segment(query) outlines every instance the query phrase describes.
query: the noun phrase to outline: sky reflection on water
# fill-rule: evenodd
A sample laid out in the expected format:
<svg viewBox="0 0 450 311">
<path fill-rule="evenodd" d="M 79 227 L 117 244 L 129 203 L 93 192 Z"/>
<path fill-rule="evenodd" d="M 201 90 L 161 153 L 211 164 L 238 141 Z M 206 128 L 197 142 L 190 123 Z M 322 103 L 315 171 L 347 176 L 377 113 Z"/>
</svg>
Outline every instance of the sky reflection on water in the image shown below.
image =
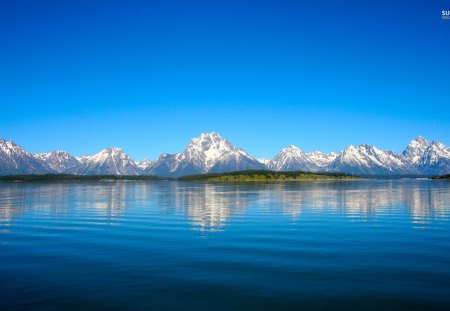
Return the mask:
<svg viewBox="0 0 450 311">
<path fill-rule="evenodd" d="M 157 208 L 160 214 L 184 214 L 189 220 L 193 229 L 209 231 L 224 230 L 227 223 L 232 222 L 235 215 L 243 214 L 250 207 L 257 208 L 262 212 L 279 213 L 299 220 L 306 210 L 338 215 L 363 221 L 367 221 L 374 217 L 394 215 L 399 212 L 407 212 L 411 222 L 418 225 L 424 225 L 433 220 L 448 219 L 449 215 L 450 190 L 449 183 L 444 181 L 416 180 L 370 180 L 368 181 L 337 181 L 261 184 L 229 184 L 166 182 L 131 182 L 28 184 L 0 183 L 0 223 L 4 226 L 29 209 L 34 213 L 58 216 L 75 211 L 97 214 L 106 223 L 124 215 L 128 209 L 141 208 Z"/>
<path fill-rule="evenodd" d="M 117 309 L 167 310 L 180 309 L 207 310 L 275 310 L 323 309 L 344 310 L 354 309 L 373 310 L 447 310 L 450 305 L 450 245 L 450 183 L 443 181 L 419 180 L 362 180 L 259 184 L 229 184 L 166 182 L 24 183 L 0 183 L 0 310 Z"/>
</svg>

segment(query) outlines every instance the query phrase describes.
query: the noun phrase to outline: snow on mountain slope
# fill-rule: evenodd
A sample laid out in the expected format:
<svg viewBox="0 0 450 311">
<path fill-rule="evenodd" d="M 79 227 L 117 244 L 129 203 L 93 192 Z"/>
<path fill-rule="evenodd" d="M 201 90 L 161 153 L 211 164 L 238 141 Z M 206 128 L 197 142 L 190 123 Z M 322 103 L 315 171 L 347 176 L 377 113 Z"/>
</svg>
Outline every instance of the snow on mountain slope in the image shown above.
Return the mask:
<svg viewBox="0 0 450 311">
<path fill-rule="evenodd" d="M 314 151 L 312 152 L 306 153 L 310 160 L 318 166 L 319 170 L 325 169 L 328 165 L 335 160 L 338 155 L 339 154 L 335 152 L 325 153 L 318 151 Z"/>
<path fill-rule="evenodd" d="M 420 159 L 416 165 L 417 169 L 422 173 L 435 175 L 444 174 L 450 173 L 450 148 L 446 146 L 441 143 L 433 141 L 425 150 L 422 155 Z"/>
<path fill-rule="evenodd" d="M 398 154 L 368 145 L 350 146 L 338 153 L 324 153 L 317 151 L 306 153 L 293 145 L 283 149 L 271 160 L 256 159 L 241 149 L 236 147 L 217 133 L 213 132 L 203 134 L 191 140 L 183 152 L 175 154 L 161 154 L 157 161 L 144 160 L 137 164 L 124 152 L 118 148 L 108 148 L 92 156 L 74 157 L 63 151 L 57 151 L 32 155 L 13 142 L 0 139 L 0 175 L 22 174 L 65 173 L 83 174 L 87 175 L 106 174 L 128 175 L 147 174 L 172 177 L 211 172 L 224 172 L 238 170 L 259 169 L 317 171 L 335 171 L 362 175 L 366 174 L 387 175 L 412 174 L 437 175 L 450 173 L 450 148 L 441 143 L 435 141 L 431 142 L 420 136 L 410 142 L 402 154 Z"/>
<path fill-rule="evenodd" d="M 153 161 L 152 161 L 147 158 L 145 158 L 145 159 L 137 163 L 137 166 L 142 170 L 144 170 L 151 166 L 153 163 Z"/>
<path fill-rule="evenodd" d="M 64 151 L 52 151 L 54 152 L 33 154 L 35 158 L 45 163 L 53 172 L 58 173 L 62 173 L 66 171 L 74 168 L 80 164 L 79 160 L 68 153 Z"/>
<path fill-rule="evenodd" d="M 108 148 L 101 151 L 88 159 L 76 167 L 67 172 L 80 175 L 138 175 L 142 172 L 133 159 L 126 154 L 122 149 L 115 147 L 111 148 Z"/>
<path fill-rule="evenodd" d="M 261 170 L 266 169 L 266 166 L 258 161 L 257 159 L 251 156 L 247 153 L 241 149 L 237 149 L 230 153 L 225 154 L 209 169 L 208 173 L 217 173 L 233 171 L 242 170 Z"/>
<path fill-rule="evenodd" d="M 351 145 L 338 154 L 335 160 L 331 162 L 327 169 L 331 171 L 343 172 L 355 174 L 393 174 L 406 173 L 407 167 L 401 156 L 393 153 L 394 152 L 381 150 L 373 146 L 364 144 L 357 147 Z"/>
<path fill-rule="evenodd" d="M 433 175 L 448 174 L 450 171 L 450 148 L 441 143 L 434 141 L 430 142 L 419 135 L 418 137 L 410 142 L 402 154 L 405 162 L 409 164 L 412 169 L 418 174 Z"/>
<path fill-rule="evenodd" d="M 7 140 L 0 138 L 0 175 L 28 174 L 38 174 L 49 173 L 51 170 L 41 161 L 12 141 Z"/>
<path fill-rule="evenodd" d="M 418 136 L 417 138 L 411 141 L 403 152 L 402 154 L 405 160 L 412 165 L 420 165 L 420 163 L 427 149 L 430 147 L 431 143 L 427 140 L 421 136 Z"/>
<path fill-rule="evenodd" d="M 92 157 L 88 155 L 84 155 L 82 156 L 76 157 L 77 161 L 81 164 L 86 162 Z"/>
<path fill-rule="evenodd" d="M 143 174 L 146 175 L 153 175 L 167 177 L 171 176 L 173 171 L 175 171 L 178 163 L 176 159 L 177 154 L 172 154 L 164 153 L 159 156 L 157 160 L 153 162 L 150 166 L 143 170 Z"/>
<path fill-rule="evenodd" d="M 441 143 L 433 141 L 428 147 L 425 151 L 421 159 L 420 164 L 420 165 L 431 166 L 435 164 L 441 159 L 450 159 L 450 148 Z"/>
<path fill-rule="evenodd" d="M 270 159 L 264 158 L 257 158 L 258 161 L 262 164 L 266 166 L 267 166 L 270 161 Z"/>
<path fill-rule="evenodd" d="M 319 167 L 309 156 L 296 146 L 292 145 L 283 149 L 271 160 L 267 166 L 270 170 L 279 171 L 318 171 Z"/>
<path fill-rule="evenodd" d="M 161 155 L 156 162 L 145 171 L 146 174 L 152 174 L 164 176 L 179 176 L 211 172 L 223 172 L 236 170 L 255 169 L 263 169 L 266 167 L 256 159 L 241 149 L 234 146 L 227 140 L 223 139 L 217 132 L 205 133 L 196 138 L 192 138 L 184 151 L 173 155 L 166 154 Z"/>
</svg>

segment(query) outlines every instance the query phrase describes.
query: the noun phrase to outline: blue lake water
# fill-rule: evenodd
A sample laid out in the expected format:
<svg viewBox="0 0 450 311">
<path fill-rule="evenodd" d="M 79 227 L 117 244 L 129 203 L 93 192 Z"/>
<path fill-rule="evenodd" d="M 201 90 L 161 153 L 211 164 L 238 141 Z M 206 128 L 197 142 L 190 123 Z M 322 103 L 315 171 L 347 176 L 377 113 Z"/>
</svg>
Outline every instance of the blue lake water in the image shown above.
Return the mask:
<svg viewBox="0 0 450 311">
<path fill-rule="evenodd" d="M 0 310 L 58 310 L 103 309 L 182 310 L 350 310 L 450 310 L 450 181 L 412 180 L 374 180 L 306 182 L 271 184 L 225 184 L 170 182 L 0 183 Z"/>
</svg>

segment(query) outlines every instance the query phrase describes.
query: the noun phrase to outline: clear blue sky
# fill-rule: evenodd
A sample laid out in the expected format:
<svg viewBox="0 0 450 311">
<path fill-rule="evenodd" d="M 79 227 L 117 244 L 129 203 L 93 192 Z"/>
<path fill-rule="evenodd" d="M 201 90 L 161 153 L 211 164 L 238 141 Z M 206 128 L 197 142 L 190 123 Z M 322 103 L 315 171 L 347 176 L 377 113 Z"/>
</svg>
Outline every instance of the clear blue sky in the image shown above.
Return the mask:
<svg viewBox="0 0 450 311">
<path fill-rule="evenodd" d="M 409 140 L 419 135 L 450 144 L 450 20 L 441 20 L 441 10 L 450 9 L 450 1 L 217 1 L 2 1 L 0 8 L 0 137 L 13 140 L 32 152 L 64 149 L 76 155 L 92 154 L 108 146 L 120 146 L 138 161 L 145 157 L 155 158 L 162 152 L 178 152 L 184 148 L 190 138 L 206 131 L 215 131 L 257 157 L 272 157 L 283 147 L 294 144 L 305 150 L 337 151 L 350 144 L 370 143 L 385 149 L 401 151 Z"/>
</svg>

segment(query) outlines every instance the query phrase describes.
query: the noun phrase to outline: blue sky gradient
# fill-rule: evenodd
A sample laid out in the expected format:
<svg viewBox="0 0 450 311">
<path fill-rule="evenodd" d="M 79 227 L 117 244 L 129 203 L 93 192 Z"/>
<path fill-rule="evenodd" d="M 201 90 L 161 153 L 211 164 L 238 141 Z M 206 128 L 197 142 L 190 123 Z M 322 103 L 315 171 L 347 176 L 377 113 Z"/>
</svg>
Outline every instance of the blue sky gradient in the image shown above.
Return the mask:
<svg viewBox="0 0 450 311">
<path fill-rule="evenodd" d="M 32 152 L 43 152 L 61 148 L 77 155 L 92 154 L 108 146 L 120 146 L 137 160 L 147 157 L 155 158 L 162 152 L 182 151 L 190 138 L 208 131 L 215 131 L 257 157 L 272 157 L 282 148 L 294 144 L 305 150 L 338 151 L 350 144 L 368 143 L 398 152 L 418 134 L 450 145 L 450 20 L 441 20 L 441 10 L 450 9 L 450 1 L 165 1 L 0 1 L 0 137 L 13 140 Z"/>
</svg>

